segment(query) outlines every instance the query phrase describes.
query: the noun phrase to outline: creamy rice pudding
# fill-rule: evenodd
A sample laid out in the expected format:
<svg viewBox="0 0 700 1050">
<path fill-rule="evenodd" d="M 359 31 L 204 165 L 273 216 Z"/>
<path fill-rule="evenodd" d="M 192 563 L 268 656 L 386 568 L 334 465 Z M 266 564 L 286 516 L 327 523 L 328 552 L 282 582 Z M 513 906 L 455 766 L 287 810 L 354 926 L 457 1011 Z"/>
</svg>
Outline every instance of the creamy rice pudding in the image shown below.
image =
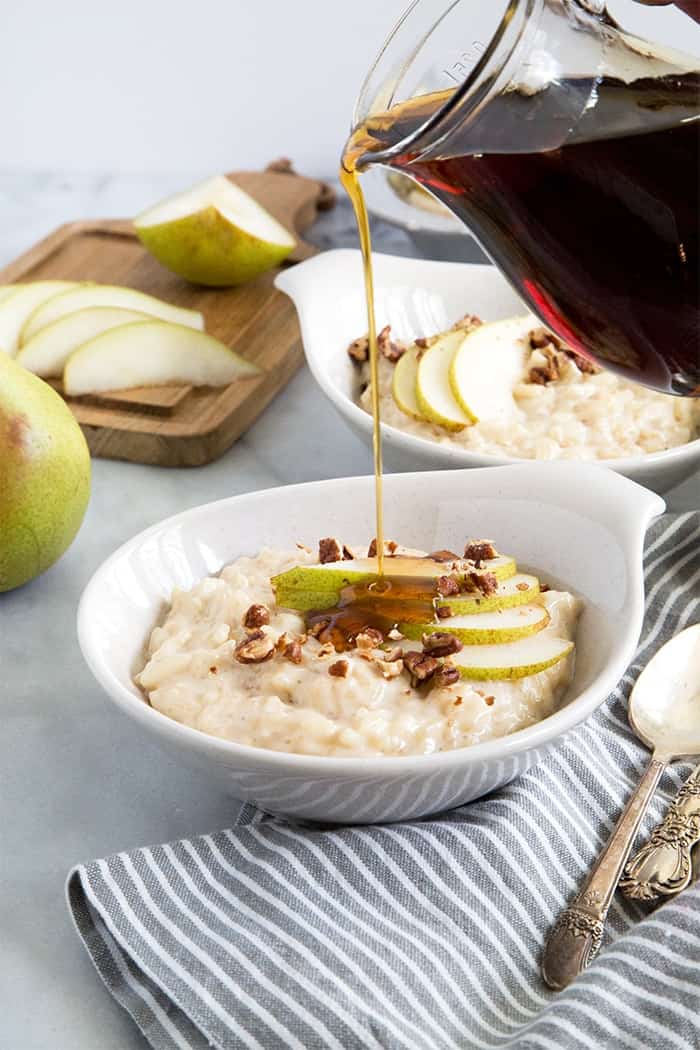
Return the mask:
<svg viewBox="0 0 700 1050">
<path fill-rule="evenodd" d="M 310 624 L 309 615 L 280 605 L 270 578 L 304 567 L 328 568 L 361 565 L 359 560 L 320 566 L 318 557 L 306 549 L 287 551 L 264 549 L 255 557 L 242 557 L 188 591 L 175 590 L 162 623 L 151 632 L 145 666 L 136 679 L 155 709 L 185 725 L 241 744 L 309 755 L 338 756 L 418 755 L 462 747 L 516 731 L 544 718 L 556 709 L 572 675 L 573 647 L 565 643 L 565 655 L 550 667 L 509 681 L 460 678 L 455 666 L 466 654 L 487 653 L 498 664 L 498 645 L 461 645 L 448 633 L 453 620 L 438 621 L 421 641 L 403 636 L 398 628 L 382 633 L 370 628 L 358 634 L 340 651 Z M 448 591 L 437 617 L 453 611 L 445 604 L 458 598 L 484 610 L 484 621 L 468 615 L 458 621 L 464 624 L 484 623 L 491 631 L 507 621 L 522 633 L 539 613 L 545 626 L 535 635 L 539 649 L 573 639 L 581 602 L 570 594 L 552 589 L 540 594 L 536 577 L 516 575 L 513 560 L 501 558 L 491 564 L 508 577 L 501 580 L 487 570 L 491 562 L 444 562 L 444 576 L 436 576 L 436 595 Z M 534 593 L 533 602 L 500 610 L 493 603 L 523 602 Z M 478 589 L 464 583 L 464 568 L 477 579 Z M 392 558 L 386 558 L 386 573 L 392 573 Z"/>
</svg>

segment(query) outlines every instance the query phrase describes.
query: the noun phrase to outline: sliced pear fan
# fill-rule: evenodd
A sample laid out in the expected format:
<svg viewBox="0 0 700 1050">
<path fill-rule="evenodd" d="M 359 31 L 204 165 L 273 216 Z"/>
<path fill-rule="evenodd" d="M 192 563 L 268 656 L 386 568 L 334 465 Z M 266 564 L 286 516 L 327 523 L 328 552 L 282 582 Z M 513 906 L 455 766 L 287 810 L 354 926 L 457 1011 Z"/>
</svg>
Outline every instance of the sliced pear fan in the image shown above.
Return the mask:
<svg viewBox="0 0 700 1050">
<path fill-rule="evenodd" d="M 80 286 L 74 281 L 46 280 L 14 285 L 10 293 L 4 297 L 0 303 L 0 349 L 11 356 L 15 354 L 19 345 L 21 332 L 27 320 L 40 305 L 56 295 Z"/>
<path fill-rule="evenodd" d="M 495 420 L 507 418 L 515 412 L 513 389 L 523 377 L 526 359 L 525 337 L 537 323 L 531 315 L 481 325 L 467 334 L 454 354 L 449 367 L 449 383 L 452 394 L 464 412 L 477 420 Z"/>
<path fill-rule="evenodd" d="M 420 409 L 416 394 L 416 387 L 419 356 L 421 352 L 417 347 L 413 346 L 408 348 L 398 361 L 393 371 L 392 384 L 392 394 L 395 402 L 401 411 L 410 417 L 420 421 L 425 419 Z"/>
<path fill-rule="evenodd" d="M 99 334 L 124 324 L 154 319 L 145 313 L 113 307 L 91 307 L 71 313 L 44 327 L 18 351 L 17 360 L 22 366 L 42 377 L 60 376 L 68 358 L 73 351 Z"/>
<path fill-rule="evenodd" d="M 400 623 L 398 628 L 407 638 L 420 639 L 424 633 L 447 632 L 454 635 L 463 643 L 480 645 L 506 643 L 534 634 L 547 627 L 550 621 L 550 615 L 543 605 L 523 605 L 508 609 L 455 616 L 442 620 L 437 624 Z"/>
<path fill-rule="evenodd" d="M 457 401 L 450 385 L 449 374 L 453 358 L 465 337 L 463 331 L 445 333 L 429 348 L 423 354 L 418 362 L 416 382 L 416 398 L 419 409 L 425 418 L 451 431 L 459 431 L 476 422 L 474 415 L 465 411 Z"/>
<path fill-rule="evenodd" d="M 69 314 L 92 307 L 110 307 L 137 311 L 152 317 L 200 330 L 204 329 L 204 319 L 199 312 L 175 306 L 134 289 L 120 286 L 100 285 L 89 285 L 69 290 L 47 302 L 34 311 L 24 325 L 21 335 L 22 344 L 26 344 L 43 328 Z"/>
<path fill-rule="evenodd" d="M 259 369 L 211 336 L 187 327 L 155 320 L 121 326 L 102 333 L 78 349 L 69 358 L 64 369 L 64 392 L 73 396 L 134 387 L 180 382 L 194 385 L 213 386 L 226 385 L 239 377 L 252 376 L 259 373 Z"/>
<path fill-rule="evenodd" d="M 567 639 L 556 638 L 546 631 L 520 640 L 496 645 L 467 645 L 451 658 L 457 667 L 461 677 L 474 680 L 514 680 L 535 674 L 557 664 L 571 653 L 575 644 Z"/>
</svg>

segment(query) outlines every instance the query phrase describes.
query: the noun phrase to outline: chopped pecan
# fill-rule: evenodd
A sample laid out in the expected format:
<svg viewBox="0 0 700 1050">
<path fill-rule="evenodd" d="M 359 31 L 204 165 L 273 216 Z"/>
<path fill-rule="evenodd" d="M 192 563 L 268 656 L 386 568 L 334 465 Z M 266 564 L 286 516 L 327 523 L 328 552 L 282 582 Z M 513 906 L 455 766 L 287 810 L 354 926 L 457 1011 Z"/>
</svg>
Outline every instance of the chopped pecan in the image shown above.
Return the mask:
<svg viewBox="0 0 700 1050">
<path fill-rule="evenodd" d="M 484 697 L 484 701 L 487 706 L 491 706 L 494 704 L 495 700 L 495 696 L 491 695 Z"/>
<path fill-rule="evenodd" d="M 422 639 L 423 648 L 424 652 L 432 656 L 439 657 L 444 657 L 459 652 L 463 647 L 462 643 L 455 635 L 443 631 L 424 633 Z"/>
<path fill-rule="evenodd" d="M 443 563 L 459 561 L 459 555 L 451 551 L 443 549 L 435 551 L 429 554 L 428 558 L 439 563 Z"/>
<path fill-rule="evenodd" d="M 283 657 L 295 664 L 301 664 L 302 660 L 302 645 L 300 641 L 291 641 L 286 644 L 282 651 Z"/>
<path fill-rule="evenodd" d="M 367 651 L 377 648 L 383 643 L 384 639 L 383 633 L 379 629 L 369 626 L 365 626 L 356 636 L 355 641 L 357 648 L 362 651 Z"/>
<path fill-rule="evenodd" d="M 545 583 L 540 583 L 539 589 L 540 593 L 545 593 L 549 591 L 551 589 L 549 585 Z"/>
<path fill-rule="evenodd" d="M 440 337 L 437 334 L 425 337 L 419 337 L 415 339 L 415 346 L 422 350 L 426 350 L 436 343 Z"/>
<path fill-rule="evenodd" d="M 466 314 L 453 324 L 451 330 L 454 331 L 463 331 L 468 332 L 480 326 L 483 322 L 477 315 Z"/>
<path fill-rule="evenodd" d="M 392 341 L 391 336 L 391 326 L 387 325 L 378 333 L 377 340 L 377 346 L 378 350 L 386 359 L 392 363 L 396 363 L 405 352 L 407 347 L 400 342 Z"/>
<path fill-rule="evenodd" d="M 256 628 L 269 625 L 270 621 L 270 616 L 269 611 L 265 605 L 261 604 L 254 604 L 249 607 L 244 616 L 243 621 L 243 625 L 247 628 Z"/>
<path fill-rule="evenodd" d="M 433 688 L 445 688 L 454 684 L 460 680 L 459 671 L 455 666 L 443 665 L 435 672 L 431 682 Z"/>
<path fill-rule="evenodd" d="M 525 591 L 529 590 L 529 585 L 525 582 L 524 581 L 517 584 L 516 585 L 516 589 L 520 591 Z"/>
<path fill-rule="evenodd" d="M 319 563 L 324 564 L 331 563 L 339 561 L 343 559 L 343 550 L 337 539 L 330 537 L 319 539 Z"/>
<path fill-rule="evenodd" d="M 347 546 L 343 544 L 342 552 L 343 560 L 354 560 L 355 556 L 352 550 Z"/>
<path fill-rule="evenodd" d="M 492 541 L 486 540 L 469 540 L 465 546 L 463 558 L 477 562 L 494 558 L 497 556 L 497 551 Z"/>
<path fill-rule="evenodd" d="M 580 372 L 593 375 L 600 374 L 601 368 L 592 361 L 570 348 L 565 348 L 565 352 L 572 360 Z"/>
<path fill-rule="evenodd" d="M 402 659 L 404 654 L 404 649 L 398 646 L 389 652 L 387 652 L 385 658 L 387 662 L 392 663 Z"/>
<path fill-rule="evenodd" d="M 466 574 L 465 581 L 468 585 L 466 589 L 479 591 L 483 596 L 488 596 L 494 593 L 498 587 L 498 580 L 494 573 L 490 572 L 470 572 Z"/>
<path fill-rule="evenodd" d="M 349 672 L 349 664 L 347 660 L 338 660 L 329 666 L 328 671 L 329 675 L 340 678 L 346 678 Z"/>
<path fill-rule="evenodd" d="M 347 348 L 347 352 L 353 361 L 360 364 L 368 361 L 369 357 L 369 341 L 367 336 L 363 336 L 352 341 Z"/>
<path fill-rule="evenodd" d="M 439 619 L 446 619 L 451 618 L 452 614 L 452 610 L 450 606 L 438 606 L 436 610 L 436 614 Z"/>
<path fill-rule="evenodd" d="M 440 665 L 437 659 L 423 652 L 415 651 L 410 651 L 405 654 L 403 658 L 403 664 L 411 676 L 412 685 L 427 681 L 434 675 Z"/>
<path fill-rule="evenodd" d="M 248 664 L 265 662 L 274 656 L 275 649 L 275 643 L 272 638 L 261 630 L 255 630 L 237 645 L 234 652 L 235 657 L 239 662 Z"/>
<path fill-rule="evenodd" d="M 542 327 L 531 330 L 528 336 L 530 347 L 533 349 L 542 349 L 551 345 L 554 349 L 561 349 L 562 343 L 555 334 Z"/>
<path fill-rule="evenodd" d="M 437 580 L 436 587 L 438 594 L 444 597 L 451 595 L 455 595 L 460 593 L 460 588 L 458 580 L 454 576 L 445 575 L 439 577 Z"/>
<path fill-rule="evenodd" d="M 330 618 L 322 618 L 311 625 L 308 630 L 308 634 L 310 637 L 317 638 L 330 626 L 331 622 Z"/>
<path fill-rule="evenodd" d="M 384 546 L 385 555 L 391 557 L 395 556 L 397 550 L 399 545 L 394 541 L 385 541 Z M 366 557 L 376 557 L 378 552 L 377 549 L 377 542 L 376 537 L 371 540 Z"/>
<path fill-rule="evenodd" d="M 389 660 L 378 664 L 381 673 L 385 679 L 389 679 L 397 677 L 401 674 L 404 666 L 403 660 L 400 658 Z"/>
<path fill-rule="evenodd" d="M 403 640 L 404 636 L 398 629 L 399 628 L 394 627 L 388 632 L 387 636 L 388 640 L 397 641 Z"/>
<path fill-rule="evenodd" d="M 529 382 L 541 385 L 545 385 L 560 378 L 560 357 L 558 351 L 551 346 L 546 346 L 540 349 L 545 358 L 545 364 L 541 366 L 536 366 L 531 368 L 528 375 Z"/>
</svg>

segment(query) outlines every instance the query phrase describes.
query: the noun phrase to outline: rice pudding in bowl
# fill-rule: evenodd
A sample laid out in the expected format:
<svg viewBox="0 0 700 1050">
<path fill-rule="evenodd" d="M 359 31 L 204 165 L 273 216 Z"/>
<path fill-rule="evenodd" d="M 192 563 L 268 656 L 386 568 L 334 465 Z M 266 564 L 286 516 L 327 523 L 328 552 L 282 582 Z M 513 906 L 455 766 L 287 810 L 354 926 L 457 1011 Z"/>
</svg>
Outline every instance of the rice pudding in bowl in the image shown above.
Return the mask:
<svg viewBox="0 0 700 1050">
<path fill-rule="evenodd" d="M 164 619 L 151 633 L 146 662 L 136 679 L 154 709 L 184 725 L 210 735 L 249 746 L 299 754 L 337 757 L 414 756 L 456 749 L 501 737 L 541 721 L 556 710 L 573 674 L 575 629 L 582 603 L 568 592 L 549 590 L 536 576 L 518 572 L 514 559 L 498 555 L 488 542 L 467 544 L 463 557 L 445 550 L 431 555 L 391 545 L 386 557 L 382 596 L 376 598 L 376 560 L 366 548 L 350 550 L 329 537 L 321 542 L 318 554 L 300 546 L 291 552 L 264 548 L 257 556 L 240 558 L 188 590 L 175 590 Z"/>
<path fill-rule="evenodd" d="M 405 343 L 393 338 L 389 325 L 381 332 L 381 357 L 379 364 L 381 419 L 391 427 L 446 447 L 479 454 L 541 460 L 566 459 L 601 461 L 643 456 L 680 447 L 700 437 L 700 399 L 662 394 L 598 368 L 565 346 L 532 315 L 483 325 L 478 316 L 467 315 L 450 330 Z M 369 369 L 365 353 L 365 338 L 352 342 L 347 350 L 359 369 L 358 404 L 370 414 Z M 443 358 L 433 364 L 426 355 Z"/>
</svg>

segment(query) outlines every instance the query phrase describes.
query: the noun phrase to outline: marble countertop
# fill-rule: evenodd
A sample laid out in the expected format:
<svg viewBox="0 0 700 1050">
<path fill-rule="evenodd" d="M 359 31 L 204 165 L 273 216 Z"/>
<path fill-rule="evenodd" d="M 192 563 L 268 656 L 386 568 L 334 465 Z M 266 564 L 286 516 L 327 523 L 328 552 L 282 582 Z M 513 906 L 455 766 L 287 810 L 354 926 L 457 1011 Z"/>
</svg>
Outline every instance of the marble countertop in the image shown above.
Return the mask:
<svg viewBox="0 0 700 1050">
<path fill-rule="evenodd" d="M 124 849 L 215 830 L 230 823 L 238 805 L 210 790 L 204 777 L 182 771 L 175 760 L 162 754 L 105 700 L 80 657 L 75 634 L 75 612 L 81 590 L 102 560 L 130 536 L 164 517 L 199 503 L 274 485 L 371 472 L 370 452 L 346 429 L 303 368 L 242 439 L 218 462 L 196 469 L 169 470 L 102 460 L 94 461 L 92 497 L 86 520 L 72 548 L 50 571 L 22 589 L 0 596 L 0 895 L 0 1044 L 10 1050 L 131 1050 L 147 1046 L 128 1017 L 103 988 L 72 927 L 63 898 L 65 878 L 72 864 Z M 74 218 L 128 215 L 201 175 L 197 172 L 170 176 L 118 177 L 54 175 L 0 175 L 0 265 L 5 264 L 59 224 Z M 355 246 L 354 225 L 345 204 L 323 216 L 308 237 L 323 247 Z M 375 248 L 399 254 L 417 254 L 427 246 L 380 222 L 375 229 Z M 674 492 L 668 502 L 673 510 L 700 505 L 700 479 L 695 478 Z M 465 238 L 450 253 L 478 258 L 478 250 Z"/>
</svg>

